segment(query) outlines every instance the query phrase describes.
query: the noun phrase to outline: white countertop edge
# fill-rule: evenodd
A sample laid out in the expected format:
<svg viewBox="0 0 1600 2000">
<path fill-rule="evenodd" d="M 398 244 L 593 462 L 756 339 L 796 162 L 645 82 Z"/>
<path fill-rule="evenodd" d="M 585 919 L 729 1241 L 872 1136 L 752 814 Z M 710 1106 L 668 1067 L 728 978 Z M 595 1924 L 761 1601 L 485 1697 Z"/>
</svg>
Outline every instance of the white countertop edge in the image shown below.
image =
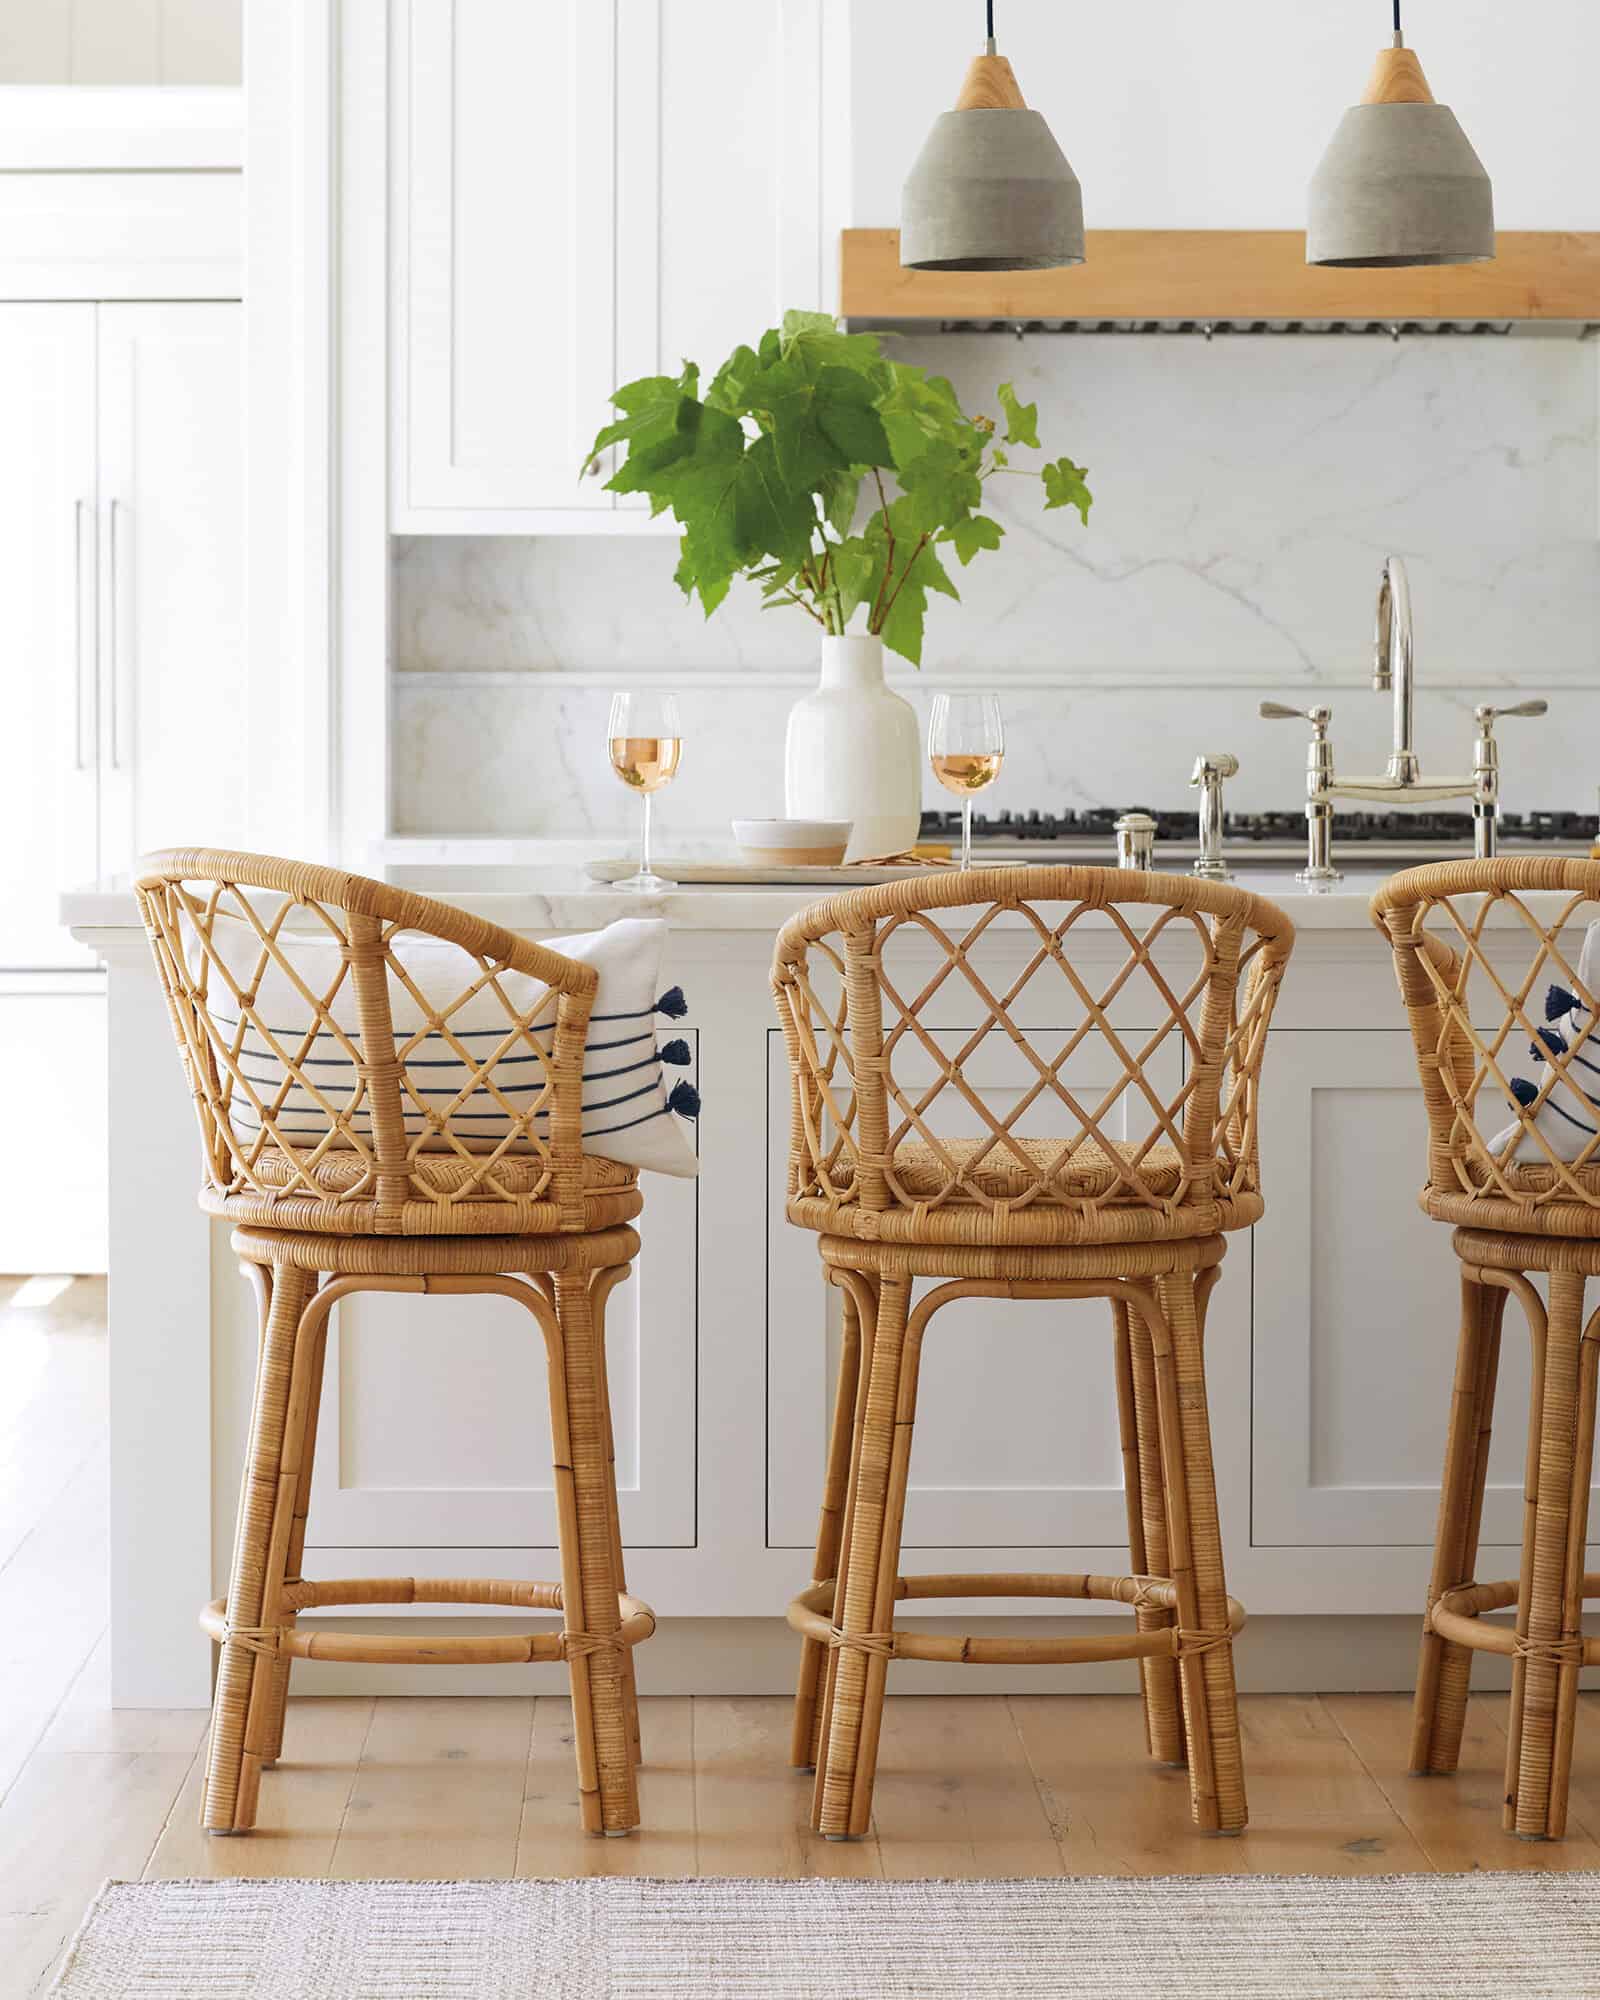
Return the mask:
<svg viewBox="0 0 1600 2000">
<path fill-rule="evenodd" d="M 559 933 L 599 928 L 628 915 L 660 915 L 677 928 L 708 933 L 743 931 L 775 933 L 792 914 L 840 892 L 835 886 L 771 887 L 704 886 L 674 890 L 657 897 L 641 897 L 587 882 L 571 867 L 442 867 L 406 871 L 405 885 L 522 933 Z M 1334 890 L 1312 892 L 1283 870 L 1240 870 L 1234 883 L 1283 906 L 1299 932 L 1369 929 L 1369 899 L 1388 876 L 1381 872 L 1350 872 Z M 83 942 L 93 933 L 139 929 L 139 918 L 128 877 L 83 886 L 61 897 L 61 918 Z M 1528 895 L 1528 907 L 1536 913 L 1552 914 L 1564 898 L 1554 891 Z M 503 879 L 511 873 L 528 878 L 525 884 Z"/>
</svg>

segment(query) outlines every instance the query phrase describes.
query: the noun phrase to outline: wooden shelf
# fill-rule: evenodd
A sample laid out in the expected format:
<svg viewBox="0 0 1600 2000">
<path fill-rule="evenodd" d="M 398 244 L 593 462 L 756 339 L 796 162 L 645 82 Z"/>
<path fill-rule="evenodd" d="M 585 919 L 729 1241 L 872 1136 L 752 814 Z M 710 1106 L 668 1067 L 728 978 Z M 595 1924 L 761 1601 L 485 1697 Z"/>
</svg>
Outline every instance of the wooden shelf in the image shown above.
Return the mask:
<svg viewBox="0 0 1600 2000">
<path fill-rule="evenodd" d="M 961 272 L 904 269 L 899 263 L 898 230 L 852 228 L 841 233 L 841 314 L 849 320 L 1292 321 L 1600 322 L 1600 233 L 1501 231 L 1495 260 L 1475 265 L 1393 270 L 1307 267 L 1299 231 L 1090 230 L 1084 265 L 1045 271 Z"/>
</svg>

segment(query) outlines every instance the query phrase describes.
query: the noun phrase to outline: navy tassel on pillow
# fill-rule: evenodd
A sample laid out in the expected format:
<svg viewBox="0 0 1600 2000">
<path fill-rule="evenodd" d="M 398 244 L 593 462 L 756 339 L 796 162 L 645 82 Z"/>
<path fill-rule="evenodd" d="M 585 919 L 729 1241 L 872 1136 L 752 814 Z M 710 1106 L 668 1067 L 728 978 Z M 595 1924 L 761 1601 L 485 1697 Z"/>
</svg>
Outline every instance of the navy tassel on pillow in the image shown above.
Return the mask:
<svg viewBox="0 0 1600 2000">
<path fill-rule="evenodd" d="M 1565 1055 L 1568 1051 L 1568 1044 L 1564 1035 L 1552 1028 L 1548 1027 L 1538 1030 L 1538 1041 L 1530 1046 L 1530 1053 L 1535 1061 L 1543 1063 L 1547 1058 L 1546 1051 L 1559 1055 Z"/>
<path fill-rule="evenodd" d="M 685 1066 L 691 1063 L 692 1057 L 688 1043 L 682 1039 L 674 1039 L 661 1046 L 658 1052 L 659 1059 L 662 1063 L 679 1066 Z"/>
<path fill-rule="evenodd" d="M 1559 1017 L 1580 1009 L 1582 1003 L 1568 990 L 1553 984 L 1548 988 L 1545 1005 L 1546 1021 L 1553 1021 Z"/>
<path fill-rule="evenodd" d="M 1524 1108 L 1531 1106 L 1538 1097 L 1538 1087 L 1529 1080 L 1514 1076 L 1510 1081 L 1510 1089 L 1518 1104 Z"/>
<path fill-rule="evenodd" d="M 674 1087 L 667 1100 L 668 1109 L 688 1118 L 697 1118 L 701 1108 L 700 1093 L 686 1080 L 680 1080 Z"/>
<path fill-rule="evenodd" d="M 686 999 L 680 986 L 674 986 L 661 996 L 655 1004 L 655 1010 L 672 1020 L 683 1017 L 688 1011 Z"/>
</svg>

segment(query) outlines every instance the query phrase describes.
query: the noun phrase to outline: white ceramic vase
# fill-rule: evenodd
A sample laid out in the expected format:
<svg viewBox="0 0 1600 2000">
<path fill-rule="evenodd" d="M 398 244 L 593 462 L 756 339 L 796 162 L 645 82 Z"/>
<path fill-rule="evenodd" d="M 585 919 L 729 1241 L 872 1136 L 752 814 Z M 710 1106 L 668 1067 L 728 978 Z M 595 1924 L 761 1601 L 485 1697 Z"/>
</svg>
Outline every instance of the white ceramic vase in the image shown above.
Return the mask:
<svg viewBox="0 0 1600 2000">
<path fill-rule="evenodd" d="M 822 637 L 820 684 L 791 708 L 786 733 L 786 813 L 792 817 L 847 819 L 854 823 L 846 859 L 852 860 L 899 852 L 916 842 L 920 823 L 922 761 L 919 726 L 912 706 L 885 685 L 882 638 L 866 634 Z"/>
</svg>

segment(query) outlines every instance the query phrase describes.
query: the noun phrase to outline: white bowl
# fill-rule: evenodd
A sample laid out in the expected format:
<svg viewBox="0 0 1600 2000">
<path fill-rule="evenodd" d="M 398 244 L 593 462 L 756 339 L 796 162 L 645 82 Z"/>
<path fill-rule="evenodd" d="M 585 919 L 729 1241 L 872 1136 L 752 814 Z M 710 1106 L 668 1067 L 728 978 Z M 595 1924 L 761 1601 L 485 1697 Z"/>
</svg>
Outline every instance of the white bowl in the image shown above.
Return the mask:
<svg viewBox="0 0 1600 2000">
<path fill-rule="evenodd" d="M 798 819 L 774 819 L 754 820 L 734 819 L 731 827 L 745 862 L 771 866 L 838 865 L 843 862 L 853 826 L 851 821 Z"/>
</svg>

